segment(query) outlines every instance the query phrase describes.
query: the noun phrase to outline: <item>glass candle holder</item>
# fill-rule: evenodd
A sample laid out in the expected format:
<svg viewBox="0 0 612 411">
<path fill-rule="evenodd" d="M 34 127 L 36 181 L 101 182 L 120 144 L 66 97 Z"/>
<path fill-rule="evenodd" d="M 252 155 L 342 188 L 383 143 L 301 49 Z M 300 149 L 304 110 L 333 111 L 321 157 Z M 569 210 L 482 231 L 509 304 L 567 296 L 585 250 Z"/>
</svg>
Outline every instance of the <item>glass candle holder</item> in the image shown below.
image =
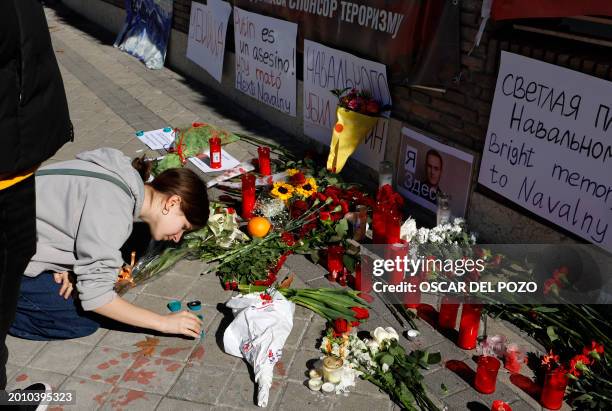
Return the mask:
<svg viewBox="0 0 612 411">
<path fill-rule="evenodd" d="M 519 373 L 521 369 L 523 363 L 525 359 L 525 353 L 520 350 L 512 350 L 508 349 L 504 354 L 504 367 L 512 373 Z"/>
<path fill-rule="evenodd" d="M 343 369 L 343 360 L 340 358 L 328 356 L 323 359 L 323 363 L 322 372 L 324 381 L 336 384 L 340 382 L 342 377 Z"/>
<path fill-rule="evenodd" d="M 368 292 L 372 291 L 372 278 L 371 274 L 363 274 L 363 270 L 367 273 L 372 273 L 373 266 L 373 262 L 371 257 L 362 254 L 363 268 L 360 262 L 357 262 L 355 273 L 355 288 L 357 291 Z"/>
<path fill-rule="evenodd" d="M 241 216 L 245 219 L 250 219 L 252 215 L 255 204 L 256 198 L 256 190 L 255 186 L 256 178 L 253 174 L 246 174 L 242 175 L 241 179 L 242 185 L 242 211 Z"/>
<path fill-rule="evenodd" d="M 360 241 L 364 239 L 365 237 L 367 222 L 367 207 L 364 205 L 358 205 L 357 208 L 357 212 L 354 221 L 354 225 L 353 240 Z"/>
<path fill-rule="evenodd" d="M 448 195 L 444 193 L 440 192 L 437 195 L 437 210 L 436 221 L 437 225 L 445 224 L 450 222 L 451 216 L 451 212 L 449 204 L 450 199 Z"/>
<path fill-rule="evenodd" d="M 379 163 L 379 188 L 387 184 L 392 186 L 393 178 L 393 163 L 390 161 L 383 161 Z"/>
<path fill-rule="evenodd" d="M 215 169 L 221 168 L 222 164 L 221 147 L 221 141 L 219 137 L 212 137 L 209 139 L 210 157 L 209 156 L 210 163 L 210 168 Z"/>
<path fill-rule="evenodd" d="M 386 244 L 395 244 L 400 242 L 400 231 L 402 222 L 401 213 L 394 207 L 390 207 L 386 215 L 385 224 Z"/>
<path fill-rule="evenodd" d="M 405 292 L 404 294 L 403 303 L 405 308 L 409 308 L 416 309 L 420 306 L 421 300 L 421 293 L 420 288 L 421 276 L 417 274 L 413 276 L 408 277 L 408 281 L 414 291 L 410 292 Z"/>
<path fill-rule="evenodd" d="M 563 404 L 563 400 L 568 382 L 567 371 L 563 369 L 557 369 L 549 372 L 545 375 L 544 384 L 540 398 L 540 404 L 544 407 L 553 410 L 557 410 L 561 408 Z"/>
<path fill-rule="evenodd" d="M 257 149 L 258 153 L 259 173 L 266 176 L 271 175 L 271 168 L 270 151 L 270 147 L 262 146 Z"/>
<path fill-rule="evenodd" d="M 439 311 L 438 320 L 438 324 L 439 328 L 444 329 L 455 329 L 459 306 L 458 300 L 453 297 L 444 296 L 441 300 Z"/>
<path fill-rule="evenodd" d="M 496 382 L 499 369 L 501 364 L 499 360 L 492 356 L 481 356 L 478 361 L 476 374 L 474 381 L 474 388 L 478 391 L 485 394 L 489 394 L 494 392 L 496 388 Z"/>
<path fill-rule="evenodd" d="M 344 252 L 345 250 L 343 246 L 339 245 L 329 245 L 327 249 L 327 266 L 329 273 L 329 281 L 336 281 L 337 277 L 342 274 L 344 268 L 343 259 Z"/>
<path fill-rule="evenodd" d="M 386 214 L 387 210 L 383 202 L 377 202 L 374 210 L 373 211 L 372 222 L 373 244 L 386 244 L 386 234 L 385 230 L 386 218 Z"/>
<path fill-rule="evenodd" d="M 460 348 L 468 350 L 474 349 L 477 344 L 477 340 L 481 316 L 482 304 L 464 304 L 463 306 L 457 344 Z"/>
</svg>

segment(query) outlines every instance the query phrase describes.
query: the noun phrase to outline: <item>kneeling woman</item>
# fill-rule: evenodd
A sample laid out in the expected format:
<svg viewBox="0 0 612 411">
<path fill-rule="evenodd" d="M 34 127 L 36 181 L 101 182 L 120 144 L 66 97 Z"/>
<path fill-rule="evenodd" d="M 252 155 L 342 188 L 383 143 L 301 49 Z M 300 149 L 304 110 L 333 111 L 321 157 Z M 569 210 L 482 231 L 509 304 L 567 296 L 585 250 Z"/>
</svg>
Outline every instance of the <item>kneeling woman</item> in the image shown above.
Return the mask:
<svg viewBox="0 0 612 411">
<path fill-rule="evenodd" d="M 162 172 L 151 183 L 145 183 L 151 165 L 138 159 L 133 162 L 117 149 L 103 148 L 78 154 L 76 159 L 46 166 L 36 173 L 37 251 L 27 267 L 22 281 L 15 321 L 9 332 L 14 336 L 35 340 L 51 340 L 81 337 L 95 332 L 100 325 L 86 312 L 91 311 L 119 322 L 168 334 L 181 334 L 197 338 L 200 334 L 202 323 L 196 316 L 186 311 L 162 315 L 136 306 L 118 296 L 113 289 L 123 262 L 120 249 L 131 234 L 134 220 L 147 222 L 154 240 L 170 240 L 178 242 L 185 231 L 201 228 L 208 220 L 209 206 L 205 183 L 189 169 L 172 169 Z M 68 271 L 75 273 L 78 298 L 74 301 Z"/>
</svg>

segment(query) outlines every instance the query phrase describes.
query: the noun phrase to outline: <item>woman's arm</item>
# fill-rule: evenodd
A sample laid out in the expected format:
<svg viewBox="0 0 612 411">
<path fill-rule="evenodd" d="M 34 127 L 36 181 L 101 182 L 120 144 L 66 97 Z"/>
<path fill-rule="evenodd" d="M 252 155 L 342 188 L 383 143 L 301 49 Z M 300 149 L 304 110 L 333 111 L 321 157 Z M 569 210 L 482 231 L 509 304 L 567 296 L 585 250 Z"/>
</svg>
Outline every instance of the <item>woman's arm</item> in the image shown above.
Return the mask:
<svg viewBox="0 0 612 411">
<path fill-rule="evenodd" d="M 92 311 L 96 313 L 120 322 L 137 327 L 152 329 L 167 334 L 181 334 L 192 337 L 198 338 L 201 332 L 202 322 L 197 316 L 192 313 L 185 311 L 163 315 L 144 309 L 132 304 L 117 295 L 112 301 Z"/>
</svg>

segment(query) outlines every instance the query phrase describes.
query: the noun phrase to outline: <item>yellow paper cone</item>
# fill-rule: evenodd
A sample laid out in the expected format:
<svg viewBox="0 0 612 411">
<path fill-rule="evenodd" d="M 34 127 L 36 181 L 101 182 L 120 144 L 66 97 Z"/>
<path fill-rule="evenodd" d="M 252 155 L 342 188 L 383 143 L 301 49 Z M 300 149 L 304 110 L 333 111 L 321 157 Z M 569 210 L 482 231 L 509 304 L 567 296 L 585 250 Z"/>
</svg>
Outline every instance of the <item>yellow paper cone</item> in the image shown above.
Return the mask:
<svg viewBox="0 0 612 411">
<path fill-rule="evenodd" d="M 337 173 L 341 171 L 349 157 L 355 151 L 375 125 L 378 119 L 377 117 L 368 116 L 360 113 L 348 110 L 342 107 L 338 107 L 336 111 L 337 117 L 337 122 L 334 127 L 330 147 L 330 152 L 328 157 L 327 166 L 327 170 Z"/>
</svg>

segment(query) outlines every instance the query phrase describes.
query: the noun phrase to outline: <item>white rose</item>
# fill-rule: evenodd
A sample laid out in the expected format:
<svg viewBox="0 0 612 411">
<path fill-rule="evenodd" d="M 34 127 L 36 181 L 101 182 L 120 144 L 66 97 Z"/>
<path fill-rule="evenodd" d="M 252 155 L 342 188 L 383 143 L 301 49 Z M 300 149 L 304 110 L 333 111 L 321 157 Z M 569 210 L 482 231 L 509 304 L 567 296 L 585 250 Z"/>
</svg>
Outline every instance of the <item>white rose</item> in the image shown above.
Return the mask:
<svg viewBox="0 0 612 411">
<path fill-rule="evenodd" d="M 388 363 L 387 365 L 386 363 L 382 365 L 382 370 L 383 372 L 387 372 L 389 369 Z"/>
<path fill-rule="evenodd" d="M 401 227 L 400 230 L 400 238 L 407 241 L 411 241 L 418 231 L 415 219 L 409 218 L 404 223 Z"/>
</svg>

